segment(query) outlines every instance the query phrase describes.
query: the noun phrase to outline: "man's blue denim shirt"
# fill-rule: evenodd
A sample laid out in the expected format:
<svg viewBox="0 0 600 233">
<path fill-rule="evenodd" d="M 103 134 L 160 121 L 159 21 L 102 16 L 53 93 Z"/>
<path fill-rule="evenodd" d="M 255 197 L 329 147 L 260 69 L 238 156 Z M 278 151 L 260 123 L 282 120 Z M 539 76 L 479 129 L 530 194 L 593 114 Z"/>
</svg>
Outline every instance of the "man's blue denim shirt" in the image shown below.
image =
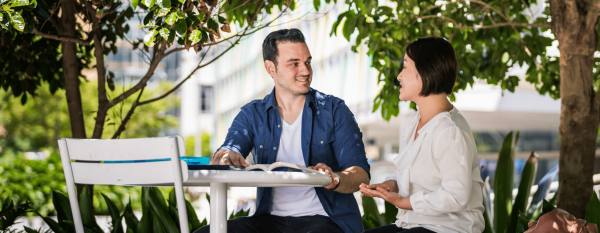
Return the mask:
<svg viewBox="0 0 600 233">
<path fill-rule="evenodd" d="M 305 163 L 309 166 L 313 166 L 319 163 L 324 163 L 336 171 L 341 171 L 353 166 L 358 166 L 362 168 L 370 175 L 370 167 L 367 161 L 361 133 L 352 113 L 342 100 L 330 95 L 326 95 L 311 88 L 306 97 L 302 119 L 301 145 Z M 270 164 L 275 162 L 280 141 L 281 133 L 281 119 L 275 99 L 275 88 L 271 93 L 261 100 L 255 100 L 245 105 L 234 119 L 223 144 L 218 150 L 228 150 L 236 152 L 246 157 L 252 152 L 255 164 Z M 326 190 L 322 187 L 315 187 L 316 193 L 326 213 L 346 232 L 363 232 L 363 227 L 358 205 L 353 194 L 344 194 Z M 268 214 L 271 201 L 272 188 L 259 188 L 257 190 L 257 206 L 255 215 Z"/>
</svg>

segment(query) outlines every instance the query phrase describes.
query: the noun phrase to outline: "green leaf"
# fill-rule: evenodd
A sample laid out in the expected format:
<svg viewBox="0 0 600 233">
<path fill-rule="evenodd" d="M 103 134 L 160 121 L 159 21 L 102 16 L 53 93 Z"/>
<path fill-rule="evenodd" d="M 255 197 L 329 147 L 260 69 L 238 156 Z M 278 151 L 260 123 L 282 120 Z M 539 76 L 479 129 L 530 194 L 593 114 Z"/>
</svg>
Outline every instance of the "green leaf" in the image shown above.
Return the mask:
<svg viewBox="0 0 600 233">
<path fill-rule="evenodd" d="M 166 17 L 165 22 L 169 25 L 174 25 L 178 18 L 176 12 L 173 12 L 171 13 Z"/>
<path fill-rule="evenodd" d="M 527 231 L 529 220 L 521 215 L 523 214 L 521 212 L 518 217 L 518 222 L 517 227 L 515 231 L 515 232 L 519 233 L 523 233 L 526 229 Z"/>
<path fill-rule="evenodd" d="M 41 231 L 35 230 L 26 226 L 24 226 L 24 229 L 26 233 L 38 233 Z"/>
<path fill-rule="evenodd" d="M 550 212 L 557 208 L 549 202 L 544 199 L 543 201 L 542 208 L 542 214 L 541 212 L 540 217 L 549 212 Z"/>
<path fill-rule="evenodd" d="M 365 214 L 365 216 L 364 214 L 362 220 L 363 222 L 364 230 L 367 230 L 372 229 L 376 227 L 370 217 L 370 216 Z"/>
<path fill-rule="evenodd" d="M 9 14 L 10 20 L 10 21 L 15 29 L 19 31 L 23 32 L 25 25 L 24 20 L 20 13 L 21 12 L 13 12 Z M 26 101 L 26 99 L 28 97 L 24 97 Z"/>
<path fill-rule="evenodd" d="M 144 42 L 147 46 L 151 47 L 154 46 L 156 38 L 155 35 L 156 37 L 157 32 L 156 28 L 154 28 L 147 33 L 144 38 Z"/>
<path fill-rule="evenodd" d="M 81 194 L 80 197 L 79 203 L 82 222 L 84 227 L 89 229 L 94 232 L 103 232 L 102 230 L 97 223 L 93 212 L 92 200 L 90 199 L 90 195 L 88 195 L 89 191 L 88 190 L 88 185 L 85 185 Z"/>
<path fill-rule="evenodd" d="M 149 11 L 147 15 L 145 16 L 143 20 L 143 24 L 146 25 L 152 20 L 153 20 L 155 11 Z"/>
<path fill-rule="evenodd" d="M 527 213 L 527 218 L 533 221 L 537 221 L 542 204 L 542 201 L 547 195 L 550 191 L 550 186 L 558 174 L 559 166 L 557 165 L 546 173 L 538 183 L 538 188 L 536 192 L 533 196 L 530 206 Z"/>
<path fill-rule="evenodd" d="M 186 200 L 186 207 L 188 219 L 189 225 L 190 223 L 190 232 L 195 232 L 195 231 L 203 226 L 204 226 L 199 220 L 199 219 L 195 211 L 195 210 L 189 201 Z"/>
<path fill-rule="evenodd" d="M 588 222 L 596 224 L 597 226 L 600 225 L 600 201 L 595 191 L 593 191 L 593 194 L 590 200 L 587 205 L 586 210 L 585 220 Z"/>
<path fill-rule="evenodd" d="M 113 230 L 112 229 L 111 233 L 122 233 L 123 229 L 121 224 L 122 220 L 122 216 L 120 216 L 120 213 L 118 209 L 114 203 L 108 197 L 102 193 L 101 195 L 102 195 L 107 205 L 111 219 L 112 226 Z"/>
<path fill-rule="evenodd" d="M 132 0 L 132 6 L 135 10 L 136 9 L 138 5 L 140 0 Z"/>
<path fill-rule="evenodd" d="M 319 0 L 313 0 L 313 3 L 314 9 L 318 11 L 318 10 L 320 7 L 321 1 Z"/>
<path fill-rule="evenodd" d="M 224 24 L 228 23 L 227 22 L 226 18 L 223 17 L 219 15 L 218 18 L 219 23 Z"/>
<path fill-rule="evenodd" d="M 136 216 L 134 215 L 131 204 L 131 200 L 130 198 L 129 202 L 125 208 L 123 215 L 124 218 L 128 229 L 127 228 L 127 232 L 131 231 L 135 233 L 136 231 L 137 233 L 137 228 L 139 224 L 139 222 Z"/>
<path fill-rule="evenodd" d="M 374 200 L 374 198 L 366 196 L 362 198 L 362 202 L 364 214 L 367 215 L 367 214 L 373 216 L 375 220 L 376 218 L 377 224 L 377 226 L 381 226 L 386 224 L 385 219 L 379 212 L 377 208 L 377 206 Z"/>
<path fill-rule="evenodd" d="M 209 204 L 210 204 L 210 196 L 207 192 L 205 195 L 205 196 Z"/>
<path fill-rule="evenodd" d="M 150 232 L 154 232 L 153 229 L 153 223 L 152 212 L 149 199 L 149 191 L 150 187 L 142 187 L 142 216 L 137 226 L 137 232 L 139 233 Z"/>
<path fill-rule="evenodd" d="M 195 30 L 190 34 L 189 39 L 194 44 L 198 43 L 202 38 L 202 34 L 200 30 Z"/>
<path fill-rule="evenodd" d="M 348 14 L 344 23 L 344 27 L 342 29 L 343 36 L 349 41 L 350 41 L 350 37 L 353 32 L 354 32 L 356 25 L 356 18 L 354 14 Z"/>
<path fill-rule="evenodd" d="M 219 28 L 218 30 L 218 24 L 213 18 L 209 18 L 209 19 L 207 24 L 208 28 L 212 29 L 215 33 L 218 32 Z"/>
<path fill-rule="evenodd" d="M 526 163 L 522 172 L 521 179 L 518 189 L 518 192 L 513 205 L 510 218 L 508 227 L 506 232 L 515 232 L 517 229 L 519 218 L 519 214 L 525 212 L 529 199 L 531 189 L 535 176 L 537 169 L 538 155 L 534 152 L 532 152 Z"/>
<path fill-rule="evenodd" d="M 396 217 L 398 212 L 398 208 L 392 204 L 386 201 L 384 203 L 385 211 L 384 215 L 386 224 L 390 224 L 395 222 L 396 221 Z"/>
<path fill-rule="evenodd" d="M 157 0 L 157 5 L 161 7 L 162 8 L 171 8 L 171 1 L 169 0 Z"/>
<path fill-rule="evenodd" d="M 154 6 L 156 0 L 142 0 L 142 3 L 149 8 L 152 8 L 150 7 Z"/>
<path fill-rule="evenodd" d="M 168 40 L 169 34 L 169 30 L 166 28 L 161 28 L 159 31 L 159 32 L 161 36 L 162 37 L 166 40 Z"/>
<path fill-rule="evenodd" d="M 340 24 L 348 12 L 344 12 L 339 15 L 337 20 L 334 23 L 333 21 L 333 26 L 331 28 L 331 33 L 329 33 L 329 36 L 334 35 L 338 36 L 337 35 L 337 29 Z"/>
<path fill-rule="evenodd" d="M 12 0 L 9 2 L 14 9 L 14 7 L 25 6 L 30 5 L 30 2 L 27 0 Z"/>
<path fill-rule="evenodd" d="M 177 225 L 170 216 L 169 211 L 166 205 L 165 200 L 161 192 L 158 188 L 154 187 L 150 187 L 148 193 L 149 197 L 150 205 L 153 211 L 152 212 L 158 217 L 158 221 L 162 223 L 166 231 L 170 233 L 175 233 L 179 232 Z"/>
<path fill-rule="evenodd" d="M 156 16 L 162 17 L 166 16 L 169 12 L 171 8 L 169 7 L 165 8 L 162 8 L 158 9 L 156 13 L 158 15 Z"/>
<path fill-rule="evenodd" d="M 67 233 L 57 222 L 52 219 L 48 217 L 44 217 L 40 214 L 36 212 L 36 213 L 40 218 L 41 216 L 43 220 L 53 232 L 58 233 Z"/>
<path fill-rule="evenodd" d="M 187 24 L 185 20 L 179 20 L 175 23 L 174 27 L 176 35 L 181 38 L 182 37 L 186 34 L 187 30 Z"/>
<path fill-rule="evenodd" d="M 72 210 L 70 204 L 68 197 L 66 196 L 62 193 L 55 190 L 54 190 L 52 194 L 52 201 L 57 213 L 57 218 L 58 222 L 64 230 L 70 232 L 74 232 L 75 230 L 73 225 L 64 222 L 67 221 L 73 222 Z"/>
<path fill-rule="evenodd" d="M 494 220 L 493 225 L 496 233 L 501 233 L 505 232 L 509 222 L 512 205 L 513 175 L 514 177 L 514 155 L 519 133 L 517 132 L 513 138 L 513 132 L 511 131 L 504 139 L 501 149 L 500 149 L 495 176 L 494 185 L 494 192 L 495 196 L 494 201 Z"/>
</svg>

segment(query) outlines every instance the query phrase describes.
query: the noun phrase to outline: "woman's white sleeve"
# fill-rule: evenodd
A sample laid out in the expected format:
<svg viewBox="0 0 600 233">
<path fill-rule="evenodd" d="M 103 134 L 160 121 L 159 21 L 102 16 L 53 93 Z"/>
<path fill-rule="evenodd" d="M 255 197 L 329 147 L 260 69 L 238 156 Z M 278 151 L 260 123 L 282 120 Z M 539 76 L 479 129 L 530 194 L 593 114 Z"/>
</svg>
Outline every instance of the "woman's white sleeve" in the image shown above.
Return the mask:
<svg viewBox="0 0 600 233">
<path fill-rule="evenodd" d="M 426 192 L 420 191 L 410 196 L 410 201 L 414 212 L 419 214 L 428 215 L 437 215 L 459 211 L 467 207 L 471 198 L 472 174 L 472 159 L 470 155 L 474 153 L 469 151 L 462 130 L 455 126 L 447 128 L 434 137 L 434 143 L 432 146 L 433 155 L 440 170 L 440 174 L 442 179 L 441 186 L 437 190 L 430 192 Z"/>
<path fill-rule="evenodd" d="M 384 181 L 393 180 L 397 180 L 397 175 L 396 177 L 397 171 L 397 169 L 394 169 L 391 174 L 386 177 Z"/>
</svg>

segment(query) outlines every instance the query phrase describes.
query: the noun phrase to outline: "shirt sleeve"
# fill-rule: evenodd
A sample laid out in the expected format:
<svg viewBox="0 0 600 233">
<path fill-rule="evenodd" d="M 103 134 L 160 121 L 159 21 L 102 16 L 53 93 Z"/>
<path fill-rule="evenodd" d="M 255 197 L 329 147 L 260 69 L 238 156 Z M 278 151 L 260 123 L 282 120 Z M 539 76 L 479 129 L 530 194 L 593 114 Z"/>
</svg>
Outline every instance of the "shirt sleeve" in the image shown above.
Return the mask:
<svg viewBox="0 0 600 233">
<path fill-rule="evenodd" d="M 254 146 L 253 144 L 254 134 L 252 128 L 252 118 L 251 113 L 247 106 L 241 108 L 241 110 L 238 114 L 234 119 L 231 126 L 228 131 L 227 135 L 223 144 L 217 151 L 226 150 L 237 152 L 245 158 L 246 158 Z"/>
<path fill-rule="evenodd" d="M 442 178 L 441 187 L 434 191 L 430 192 L 426 192 L 420 191 L 410 196 L 410 201 L 414 212 L 419 214 L 428 215 L 439 215 L 452 212 L 460 211 L 468 206 L 471 196 L 472 181 L 471 174 L 472 159 L 470 157 L 473 152 L 469 152 L 464 136 L 458 127 L 454 126 L 445 129 L 437 135 L 435 135 L 434 144 L 432 148 L 433 155 L 440 170 L 440 174 Z"/>
<path fill-rule="evenodd" d="M 397 169 L 394 169 L 391 174 L 387 176 L 384 180 L 384 181 L 393 180 L 397 180 L 397 175 L 396 177 L 397 171 Z"/>
<path fill-rule="evenodd" d="M 334 135 L 336 139 L 333 143 L 334 153 L 340 167 L 343 170 L 353 166 L 358 166 L 364 169 L 370 177 L 370 166 L 367 161 L 364 144 L 362 140 L 362 134 L 354 117 L 349 108 L 345 104 L 341 99 L 334 107 Z"/>
</svg>

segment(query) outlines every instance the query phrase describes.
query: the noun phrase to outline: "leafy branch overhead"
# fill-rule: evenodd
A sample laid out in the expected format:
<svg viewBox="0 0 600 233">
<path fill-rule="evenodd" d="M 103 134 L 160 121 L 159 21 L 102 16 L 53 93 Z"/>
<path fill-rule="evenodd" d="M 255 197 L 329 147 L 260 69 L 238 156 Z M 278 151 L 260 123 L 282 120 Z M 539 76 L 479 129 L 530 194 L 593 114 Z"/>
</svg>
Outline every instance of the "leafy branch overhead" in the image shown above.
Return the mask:
<svg viewBox="0 0 600 233">
<path fill-rule="evenodd" d="M 106 115 L 111 108 L 129 98 L 137 99 L 127 113 L 126 117 L 113 137 L 119 137 L 137 106 L 160 100 L 176 90 L 199 69 L 210 64 L 234 47 L 242 38 L 266 27 L 286 13 L 295 10 L 298 0 L 275 0 L 271 1 L 249 0 L 137 0 L 128 1 L 116 0 L 0 0 L 0 21 L 2 25 L 0 32 L 0 78 L 0 86 L 6 91 L 11 90 L 15 97 L 21 96 L 22 103 L 27 102 L 27 93 L 35 96 L 35 90 L 43 82 L 48 82 L 53 92 L 60 88 L 65 88 L 69 106 L 73 137 L 86 138 L 82 116 L 79 86 L 80 78 L 87 78 L 82 75 L 82 70 L 96 68 L 98 87 L 98 106 L 92 138 L 100 138 L 108 119 Z M 199 65 L 179 83 L 174 88 L 155 98 L 149 99 L 140 99 L 148 81 L 153 77 L 157 68 L 164 58 L 177 52 L 193 48 L 197 54 L 203 48 L 219 45 L 209 53 L 203 51 Z M 114 96 L 108 96 L 106 88 L 114 91 L 116 77 L 105 62 L 105 56 L 110 53 L 117 54 L 118 48 L 130 43 L 147 65 L 145 73 L 129 88 Z"/>
<path fill-rule="evenodd" d="M 550 12 L 546 5 L 537 6 L 537 0 L 484 1 L 476 0 L 459 0 L 445 1 L 427 0 L 423 1 L 411 0 L 393 0 L 388 5 L 374 0 L 348 0 L 348 11 L 340 14 L 333 26 L 331 35 L 342 35 L 349 41 L 356 42 L 352 49 L 355 53 L 359 45 L 368 46 L 368 53 L 372 58 L 372 66 L 380 72 L 378 83 L 383 83 L 383 87 L 375 99 L 373 111 L 381 107 L 382 116 L 388 120 L 399 113 L 398 85 L 396 78 L 401 71 L 406 45 L 419 37 L 436 36 L 448 39 L 454 47 L 459 64 L 459 74 L 454 88 L 456 92 L 474 84 L 476 78 L 489 84 L 500 85 L 504 90 L 514 91 L 519 81 L 518 77 L 506 74 L 513 65 L 528 66 L 527 81 L 534 84 L 540 94 L 547 94 L 556 99 L 560 97 L 559 88 L 558 57 L 547 54 L 546 47 L 551 46 L 554 40 L 551 35 Z M 450 98 L 454 100 L 454 94 Z"/>
</svg>

